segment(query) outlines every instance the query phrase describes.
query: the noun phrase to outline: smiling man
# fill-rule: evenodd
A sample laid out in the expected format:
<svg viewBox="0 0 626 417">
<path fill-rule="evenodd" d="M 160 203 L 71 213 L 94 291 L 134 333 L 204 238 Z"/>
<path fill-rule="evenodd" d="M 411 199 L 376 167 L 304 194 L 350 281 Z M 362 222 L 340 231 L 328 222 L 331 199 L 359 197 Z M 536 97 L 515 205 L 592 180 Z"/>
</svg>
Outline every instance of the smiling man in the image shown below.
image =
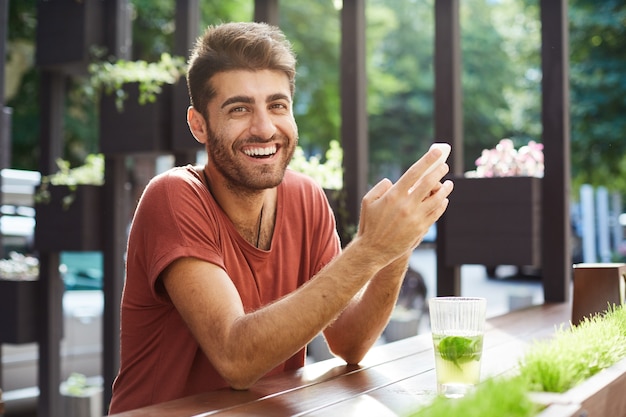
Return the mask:
<svg viewBox="0 0 626 417">
<path fill-rule="evenodd" d="M 292 110 L 295 85 L 295 57 L 288 42 L 277 28 L 261 23 L 230 23 L 208 28 L 191 54 L 187 78 L 191 100 L 187 121 L 195 139 L 204 144 L 209 159 L 205 166 L 176 167 L 154 178 L 145 189 L 137 208 L 129 236 L 121 321 L 121 367 L 113 387 L 111 414 L 210 390 L 223 388 L 246 389 L 261 377 L 304 366 L 306 345 L 322 330 L 332 352 L 349 363 L 358 363 L 383 331 L 395 304 L 411 253 L 446 208 L 452 183 L 440 181 L 449 168 L 439 160 L 440 150 L 429 151 L 394 184 L 385 179 L 372 188 L 363 199 L 358 233 L 342 252 L 332 212 L 322 190 L 311 179 L 287 169 L 299 138 Z M 428 175 L 423 175 L 432 164 L 437 167 Z"/>
</svg>

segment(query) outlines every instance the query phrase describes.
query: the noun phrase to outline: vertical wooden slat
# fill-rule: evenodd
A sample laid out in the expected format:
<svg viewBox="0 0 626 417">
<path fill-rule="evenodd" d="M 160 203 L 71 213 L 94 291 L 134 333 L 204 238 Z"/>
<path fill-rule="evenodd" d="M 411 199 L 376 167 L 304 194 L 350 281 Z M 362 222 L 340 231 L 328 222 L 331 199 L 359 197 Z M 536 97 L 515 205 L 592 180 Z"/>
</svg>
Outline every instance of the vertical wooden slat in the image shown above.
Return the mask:
<svg viewBox="0 0 626 417">
<path fill-rule="evenodd" d="M 368 130 L 366 100 L 367 86 L 365 56 L 365 0 L 344 1 L 341 13 L 341 61 L 340 82 L 341 106 L 341 138 L 344 151 L 344 187 L 346 195 L 347 220 L 345 226 L 358 224 L 361 200 L 367 191 L 368 161 Z M 342 236 L 345 244 L 348 237 Z"/>
<path fill-rule="evenodd" d="M 461 68 L 459 0 L 435 0 L 435 7 L 435 140 L 448 142 L 453 147 L 448 161 L 452 174 L 461 174 L 463 170 L 463 138 L 462 115 Z M 437 295 L 460 295 L 461 290 L 460 273 L 460 266 L 447 266 L 445 248 L 446 222 L 445 215 L 437 222 Z"/>
<path fill-rule="evenodd" d="M 186 120 L 186 111 L 189 105 L 190 101 L 185 79 L 183 78 L 174 86 L 172 98 L 172 133 L 171 138 L 172 144 L 176 144 L 174 151 L 175 165 L 192 164 L 196 162 L 196 152 L 202 149 L 201 145 L 196 141 L 188 128 Z M 199 34 L 199 0 L 176 0 L 174 47 L 174 55 L 188 57 L 190 52 Z"/>
<path fill-rule="evenodd" d="M 545 302 L 557 302 L 569 300 L 570 287 L 569 283 L 572 275 L 572 267 L 569 241 L 571 232 L 569 200 L 570 192 L 570 168 L 569 95 L 569 79 L 568 68 L 569 62 L 567 0 L 541 0 L 542 46 L 541 52 L 542 66 L 542 115 L 545 168 L 543 183 L 543 205 L 542 270 Z"/>
<path fill-rule="evenodd" d="M 38 417 L 53 417 L 61 414 L 61 399 L 59 391 L 59 385 L 61 381 L 60 357 L 60 344 L 63 334 L 63 319 L 62 302 L 64 287 L 59 272 L 59 252 L 48 253 L 42 252 L 39 256 L 40 272 L 39 276 L 41 292 L 40 290 L 39 345 L 38 379 L 40 391 L 38 405 Z M 40 140 L 40 154 L 39 169 L 43 176 L 56 171 L 56 159 L 62 156 L 65 89 L 66 77 L 61 73 L 54 71 L 43 70 L 41 74 L 40 91 L 40 119 L 41 123 Z"/>
<path fill-rule="evenodd" d="M 5 105 L 4 101 L 5 93 L 5 83 L 0 81 L 0 170 L 6 168 L 10 168 L 10 156 L 11 152 L 10 141 L 10 132 L 9 127 L 10 113 L 5 116 Z M 0 0 L 0 80 L 5 80 L 5 65 L 7 49 L 6 47 L 7 41 L 8 13 L 8 0 Z M 5 255 L 4 251 L 3 237 L 0 233 L 0 257 L 4 259 Z M 0 350 L 0 389 L 2 386 L 2 354 Z M 3 193 L 0 192 L 0 207 L 3 203 Z M 0 190 L 2 187 L 2 177 L 0 177 Z M 3 214 L 0 211 L 0 220 Z"/>
<path fill-rule="evenodd" d="M 124 185 L 126 181 L 126 157 L 122 155 L 105 156 L 105 171 L 104 204 L 106 208 L 103 227 L 103 292 L 104 296 L 103 335 L 103 349 L 102 368 L 104 385 L 103 390 L 103 416 L 107 413 L 112 393 L 112 384 L 119 370 L 120 356 L 120 308 L 125 272 L 124 263 L 126 243 L 126 230 L 129 213 L 129 198 L 127 189 Z"/>
<path fill-rule="evenodd" d="M 254 22 L 264 22 L 269 24 L 279 26 L 279 0 L 255 0 L 254 5 Z"/>
<path fill-rule="evenodd" d="M 5 118 L 4 112 L 5 84 L 4 82 L 0 82 L 0 169 L 6 168 L 10 168 L 10 152 L 8 132 L 6 128 L 8 118 Z M 0 0 L 0 80 L 5 80 L 5 64 L 7 52 L 7 48 L 8 6 L 8 0 Z M 2 193 L 0 193 L 0 206 L 2 203 Z M 0 177 L 0 186 L 2 181 Z"/>
<path fill-rule="evenodd" d="M 11 142 L 12 120 L 13 109 L 9 107 L 4 107 L 1 103 L 0 105 L 0 169 L 9 168 L 11 167 L 11 162 L 12 146 Z M 2 203 L 2 197 L 0 197 L 0 206 Z"/>
<path fill-rule="evenodd" d="M 125 155 L 105 156 L 104 214 L 105 224 L 103 230 L 103 289 L 104 301 L 103 324 L 103 352 L 102 367 L 104 388 L 103 395 L 103 414 L 106 414 L 112 393 L 111 386 L 119 367 L 119 354 L 120 302 L 124 279 L 124 253 L 126 245 L 126 229 L 128 222 L 128 199 L 124 193 L 126 180 Z M 105 34 L 106 46 L 111 54 L 119 59 L 130 59 L 132 47 L 129 0 L 111 0 L 104 3 Z"/>
</svg>

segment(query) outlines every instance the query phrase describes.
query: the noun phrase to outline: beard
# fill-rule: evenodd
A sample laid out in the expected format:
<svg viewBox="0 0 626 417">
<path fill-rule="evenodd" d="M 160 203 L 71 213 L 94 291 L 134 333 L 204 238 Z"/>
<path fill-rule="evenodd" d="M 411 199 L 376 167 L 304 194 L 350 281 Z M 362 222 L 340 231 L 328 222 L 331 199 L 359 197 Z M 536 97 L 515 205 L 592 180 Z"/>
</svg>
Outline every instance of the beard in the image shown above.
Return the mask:
<svg viewBox="0 0 626 417">
<path fill-rule="evenodd" d="M 282 181 L 286 170 L 294 154 L 298 138 L 293 139 L 281 134 L 276 134 L 269 141 L 254 137 L 236 140 L 231 146 L 227 146 L 228 141 L 223 137 L 217 134 L 209 127 L 209 135 L 206 145 L 206 149 L 209 163 L 213 165 L 222 176 L 226 182 L 227 187 L 231 190 L 240 193 L 253 193 L 278 186 Z M 258 144 L 263 144 L 270 141 L 277 143 L 281 158 L 279 161 L 273 160 L 265 164 L 251 164 L 246 161 L 239 150 L 243 145 Z"/>
</svg>

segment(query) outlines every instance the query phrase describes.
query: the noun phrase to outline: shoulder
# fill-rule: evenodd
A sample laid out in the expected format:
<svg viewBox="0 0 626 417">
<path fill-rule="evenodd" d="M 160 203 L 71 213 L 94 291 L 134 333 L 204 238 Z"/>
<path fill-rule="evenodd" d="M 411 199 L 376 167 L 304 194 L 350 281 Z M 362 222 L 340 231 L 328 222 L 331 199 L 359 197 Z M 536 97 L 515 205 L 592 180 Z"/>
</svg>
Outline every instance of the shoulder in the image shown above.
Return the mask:
<svg viewBox="0 0 626 417">
<path fill-rule="evenodd" d="M 288 169 L 286 172 L 282 185 L 282 193 L 284 197 L 283 201 L 286 206 L 293 210 L 299 209 L 300 210 L 316 212 L 328 210 L 328 200 L 325 190 L 314 180 L 305 174 Z"/>
<path fill-rule="evenodd" d="M 190 165 L 171 168 L 153 177 L 149 183 L 149 186 L 154 186 L 181 185 L 185 183 L 192 185 L 202 184 L 200 177 L 196 168 Z"/>
<path fill-rule="evenodd" d="M 321 186 L 310 177 L 300 172 L 294 171 L 291 169 L 287 169 L 282 183 L 287 190 L 300 190 L 307 193 L 311 193 L 316 194 L 323 193 Z"/>
<path fill-rule="evenodd" d="M 190 191 L 195 193 L 203 189 L 203 184 L 199 175 L 195 167 L 189 165 L 181 167 L 175 167 L 157 175 L 150 180 L 146 188 L 144 193 L 166 195 L 184 193 Z"/>
</svg>

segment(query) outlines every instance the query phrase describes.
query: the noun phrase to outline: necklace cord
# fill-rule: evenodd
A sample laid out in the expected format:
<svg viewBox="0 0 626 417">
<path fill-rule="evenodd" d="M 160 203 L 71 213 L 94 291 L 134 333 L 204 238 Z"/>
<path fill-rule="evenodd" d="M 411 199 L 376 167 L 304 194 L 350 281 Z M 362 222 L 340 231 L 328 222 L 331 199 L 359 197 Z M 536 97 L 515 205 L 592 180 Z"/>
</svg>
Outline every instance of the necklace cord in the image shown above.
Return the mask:
<svg viewBox="0 0 626 417">
<path fill-rule="evenodd" d="M 259 219 L 259 223 L 257 233 L 256 247 L 259 248 L 260 239 L 260 235 L 262 226 L 263 213 L 264 209 L 264 205 L 263 205 L 260 212 Z"/>
</svg>

